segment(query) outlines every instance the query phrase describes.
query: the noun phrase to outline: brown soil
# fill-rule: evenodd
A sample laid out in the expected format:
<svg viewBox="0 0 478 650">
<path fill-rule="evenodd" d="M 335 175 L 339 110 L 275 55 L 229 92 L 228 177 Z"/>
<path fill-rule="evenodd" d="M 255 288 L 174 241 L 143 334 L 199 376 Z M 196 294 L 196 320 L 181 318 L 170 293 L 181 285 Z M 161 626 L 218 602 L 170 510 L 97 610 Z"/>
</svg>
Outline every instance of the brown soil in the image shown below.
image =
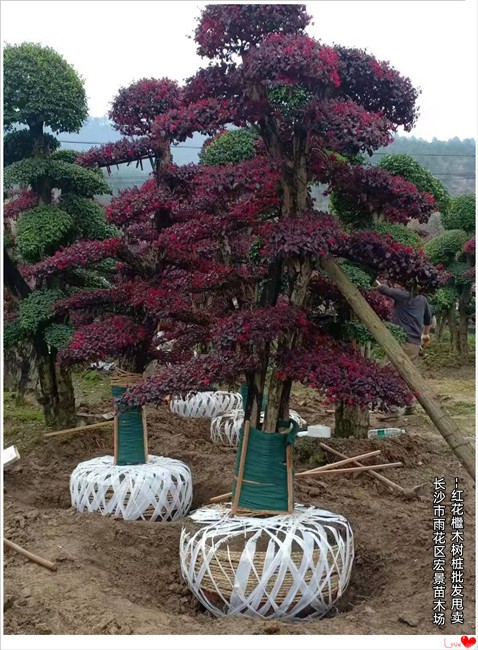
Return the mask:
<svg viewBox="0 0 478 650">
<path fill-rule="evenodd" d="M 51 572 L 5 548 L 5 597 L 4 634 L 399 634 L 467 634 L 474 630 L 474 491 L 471 481 L 439 435 L 421 427 L 423 416 L 408 418 L 406 437 L 389 441 L 335 440 L 330 444 L 351 455 L 379 448 L 383 451 L 377 462 L 401 460 L 403 468 L 388 470 L 386 476 L 406 487 L 424 483 L 420 497 L 410 501 L 389 492 L 383 485 L 362 474 L 353 478 L 346 476 L 297 481 L 296 501 L 344 514 L 351 522 L 355 534 L 356 555 L 350 586 L 334 611 L 324 620 L 295 623 L 270 622 L 240 617 L 217 619 L 208 614 L 189 592 L 180 575 L 178 553 L 181 522 L 166 524 L 122 521 L 93 514 L 79 514 L 70 507 L 69 476 L 78 462 L 111 453 L 111 432 L 103 430 L 82 433 L 67 439 L 53 438 L 23 454 L 21 460 L 5 470 L 5 536 L 36 553 L 57 562 L 58 572 Z M 448 486 L 458 476 L 465 491 L 465 626 L 447 624 L 442 629 L 432 625 L 432 483 L 434 476 L 445 476 Z M 235 451 L 213 445 L 209 439 L 209 421 L 179 419 L 164 408 L 148 411 L 150 451 L 186 461 L 192 469 L 194 488 L 194 508 L 206 503 L 210 497 L 230 491 Z M 331 423 L 332 416 L 322 409 L 311 392 L 300 391 L 291 405 L 312 422 Z M 298 444 L 296 469 L 309 467 L 308 453 Z M 320 459 L 317 447 L 311 451 Z"/>
</svg>

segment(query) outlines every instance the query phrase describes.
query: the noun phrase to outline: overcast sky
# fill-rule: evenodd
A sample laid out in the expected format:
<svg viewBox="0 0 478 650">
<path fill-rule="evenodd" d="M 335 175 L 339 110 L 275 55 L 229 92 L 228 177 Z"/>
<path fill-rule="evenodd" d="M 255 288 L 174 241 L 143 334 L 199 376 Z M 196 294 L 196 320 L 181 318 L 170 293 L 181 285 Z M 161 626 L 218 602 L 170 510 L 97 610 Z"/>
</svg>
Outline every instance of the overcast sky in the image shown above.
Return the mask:
<svg viewBox="0 0 478 650">
<path fill-rule="evenodd" d="M 325 43 L 365 48 L 378 58 L 387 60 L 423 91 L 419 99 L 420 115 L 416 128 L 409 134 L 428 139 L 435 137 L 439 139 L 476 137 L 477 57 L 477 0 L 318 0 L 305 3 L 315 22 L 307 31 Z M 195 43 L 187 37 L 192 35 L 197 17 L 205 3 L 184 1 L 130 0 L 114 1 L 92 0 L 43 1 L 10 0 L 1 2 L 2 43 L 38 42 L 52 47 L 63 55 L 85 79 L 91 116 L 104 116 L 118 88 L 142 77 L 168 77 L 181 81 L 195 72 L 202 62 L 195 52 Z"/>
</svg>

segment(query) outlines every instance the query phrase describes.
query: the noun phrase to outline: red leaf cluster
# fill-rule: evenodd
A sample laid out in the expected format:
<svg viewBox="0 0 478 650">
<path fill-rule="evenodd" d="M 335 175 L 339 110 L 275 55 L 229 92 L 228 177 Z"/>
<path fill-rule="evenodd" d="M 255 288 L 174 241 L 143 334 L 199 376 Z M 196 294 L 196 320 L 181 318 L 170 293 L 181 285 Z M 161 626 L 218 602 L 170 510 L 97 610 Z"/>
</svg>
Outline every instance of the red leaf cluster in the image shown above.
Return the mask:
<svg viewBox="0 0 478 650">
<path fill-rule="evenodd" d="M 223 59 L 227 59 L 234 54 L 240 54 L 252 46 L 262 41 L 265 35 L 273 33 L 284 34 L 302 32 L 311 20 L 307 14 L 305 5 L 267 4 L 263 5 L 245 4 L 237 5 L 208 5 L 203 11 L 197 28 L 195 32 L 195 40 L 198 45 L 198 54 L 211 58 L 217 57 Z"/>
<path fill-rule="evenodd" d="M 164 114 L 157 117 L 152 127 L 153 136 L 162 139 L 174 140 L 180 142 L 184 141 L 196 132 L 211 135 L 228 124 L 244 125 L 242 121 L 238 119 L 237 112 L 232 103 L 224 99 L 217 99 L 213 97 L 199 100 L 190 104 L 173 109 Z"/>
<path fill-rule="evenodd" d="M 418 288 L 429 290 L 435 290 L 447 282 L 447 276 L 430 263 L 423 252 L 415 252 L 413 248 L 405 246 L 393 240 L 389 236 L 385 239 L 376 233 L 367 231 L 363 232 L 357 231 L 350 234 L 344 247 L 341 251 L 342 256 L 354 262 L 374 270 L 376 274 L 402 284 L 413 284 Z"/>
<path fill-rule="evenodd" d="M 38 195 L 30 189 L 20 191 L 17 195 L 15 195 L 3 205 L 3 212 L 4 220 L 13 220 L 17 218 L 21 212 L 32 209 L 38 205 Z"/>
<path fill-rule="evenodd" d="M 27 274 L 34 276 L 40 280 L 58 272 L 79 268 L 87 268 L 92 264 L 117 255 L 124 245 L 118 237 L 105 240 L 83 240 L 78 242 L 67 248 L 60 249 L 55 255 L 45 258 L 41 261 L 25 270 Z"/>
<path fill-rule="evenodd" d="M 319 44 L 317 41 L 304 34 L 280 34 L 268 34 L 261 43 L 259 47 L 251 48 L 244 58 L 243 68 L 245 77 L 249 83 L 261 83 L 268 86 L 283 85 L 298 85 L 322 96 L 326 94 L 329 88 L 332 91 L 340 86 L 339 68 L 340 58 L 333 48 Z"/>
<path fill-rule="evenodd" d="M 463 252 L 470 255 L 475 255 L 476 245 L 475 240 L 476 242 L 475 237 L 474 237 L 465 242 L 465 243 L 463 247 Z"/>
<path fill-rule="evenodd" d="M 257 308 L 253 311 L 247 310 L 233 312 L 229 317 L 219 320 L 212 330 L 211 334 L 216 346 L 222 349 L 235 349 L 237 344 L 245 345 L 264 344 L 294 331 L 298 332 L 304 330 L 308 323 L 306 313 L 292 305 L 282 304 L 274 307 L 262 308 Z"/>
<path fill-rule="evenodd" d="M 378 61 L 371 55 L 363 50 L 336 46 L 335 48 L 340 58 L 339 74 L 341 79 L 340 94 L 344 97 L 348 97 L 368 110 L 374 112 L 382 112 L 393 124 L 402 126 L 409 132 L 414 125 L 418 116 L 416 104 L 419 93 L 413 86 L 409 78 L 401 76 L 388 62 Z"/>
<path fill-rule="evenodd" d="M 79 153 L 76 159 L 77 164 L 85 167 L 94 168 L 110 167 L 117 164 L 131 162 L 148 157 L 153 158 L 156 152 L 156 148 L 149 137 L 144 137 L 137 139 L 130 139 L 126 138 L 90 149 L 84 152 Z"/>
<path fill-rule="evenodd" d="M 363 357 L 351 349 L 321 346 L 309 351 L 292 351 L 284 355 L 280 360 L 281 374 L 282 378 L 301 382 L 305 385 L 325 392 L 330 401 L 356 405 L 364 408 L 370 405 L 386 410 L 392 405 L 409 404 L 412 400 L 412 395 L 396 373 L 389 367 L 384 367 Z"/>
<path fill-rule="evenodd" d="M 332 191 L 344 199 L 347 207 L 356 212 L 358 216 L 362 215 L 364 225 L 371 214 L 383 215 L 388 222 L 408 223 L 411 219 L 416 219 L 422 223 L 427 222 L 432 213 L 436 208 L 435 200 L 430 193 L 419 192 L 414 184 L 385 170 L 375 167 L 363 167 L 359 165 L 349 165 L 342 162 L 334 162 L 324 165 L 324 160 L 319 160 L 316 169 L 319 177 L 323 180 L 328 179 Z"/>
<path fill-rule="evenodd" d="M 59 361 L 66 366 L 88 361 L 100 360 L 129 352 L 142 345 L 147 333 L 145 328 L 134 323 L 127 317 L 119 315 L 117 316 L 110 316 L 100 321 L 96 321 L 85 326 L 75 332 L 67 348 L 63 349 L 59 355 Z"/>
<path fill-rule="evenodd" d="M 152 124 L 157 116 L 166 112 L 179 105 L 180 99 L 180 89 L 177 82 L 165 78 L 159 79 L 152 78 L 148 79 L 144 78 L 127 87 L 121 88 L 113 101 L 109 117 L 114 123 L 116 128 L 124 135 L 131 136 L 139 136 L 150 135 Z"/>
</svg>

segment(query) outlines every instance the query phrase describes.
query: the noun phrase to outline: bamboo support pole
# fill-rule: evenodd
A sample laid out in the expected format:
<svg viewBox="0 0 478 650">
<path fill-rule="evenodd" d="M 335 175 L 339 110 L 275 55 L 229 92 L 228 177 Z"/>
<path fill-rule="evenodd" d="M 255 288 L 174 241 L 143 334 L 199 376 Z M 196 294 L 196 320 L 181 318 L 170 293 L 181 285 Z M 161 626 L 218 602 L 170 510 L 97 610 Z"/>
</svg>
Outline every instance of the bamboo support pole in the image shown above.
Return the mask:
<svg viewBox="0 0 478 650">
<path fill-rule="evenodd" d="M 4 544 L 11 549 L 24 556 L 30 560 L 50 570 L 55 571 L 57 570 L 57 565 L 54 563 L 28 551 L 22 547 L 11 541 L 5 538 L 4 539 Z"/>
<path fill-rule="evenodd" d="M 298 478 L 312 478 L 316 477 L 321 478 L 325 476 L 331 475 L 351 473 L 359 473 L 364 471 L 368 471 L 373 466 L 374 470 L 383 469 L 388 469 L 402 466 L 402 462 L 396 462 L 394 463 L 380 464 L 372 466 L 364 466 L 360 467 L 344 468 L 335 469 L 318 472 L 319 471 L 303 472 L 295 476 Z"/>
<path fill-rule="evenodd" d="M 294 509 L 293 488 L 293 473 L 292 450 L 292 446 L 288 443 L 286 450 L 286 457 L 287 477 L 288 499 L 288 513 L 292 514 Z"/>
<path fill-rule="evenodd" d="M 58 431 L 47 433 L 44 434 L 44 437 L 52 437 L 64 434 L 73 433 L 77 433 L 81 431 L 88 430 L 101 427 L 109 426 L 113 424 L 113 420 L 108 420 L 110 421 L 95 423 L 90 425 L 86 425 L 78 427 L 71 428 Z"/>
<path fill-rule="evenodd" d="M 475 462 L 473 449 L 459 430 L 456 423 L 450 415 L 444 410 L 427 385 L 424 379 L 377 315 L 343 271 L 335 260 L 331 258 L 323 258 L 321 262 L 322 266 L 349 304 L 356 315 L 364 324 L 384 351 L 399 374 L 416 395 L 417 399 L 424 409 L 453 452 L 461 462 L 469 475 L 475 480 Z"/>
<path fill-rule="evenodd" d="M 376 450 L 371 452 L 366 453 L 339 461 L 315 468 L 296 474 L 296 477 L 300 476 L 304 474 L 308 474 L 317 472 L 321 472 L 325 470 L 331 469 L 345 465 L 355 461 L 379 455 L 381 452 L 380 450 Z"/>
<path fill-rule="evenodd" d="M 118 462 L 119 442 L 119 425 L 118 418 L 117 414 L 115 414 L 114 419 L 113 440 L 114 438 L 114 463 L 116 466 Z"/>
<path fill-rule="evenodd" d="M 242 484 L 245 468 L 245 462 L 247 454 L 248 440 L 249 440 L 250 424 L 251 426 L 250 420 L 246 420 L 244 427 L 244 433 L 242 443 L 242 447 L 240 460 L 238 477 L 237 477 L 235 490 L 234 497 L 231 509 L 231 514 L 235 515 L 237 512 L 240 495 Z"/>
<path fill-rule="evenodd" d="M 141 408 L 142 413 L 143 435 L 143 443 L 144 447 L 145 463 L 148 463 L 149 454 L 148 445 L 148 437 L 147 422 L 146 411 L 145 406 Z"/>
<path fill-rule="evenodd" d="M 414 494 L 414 490 L 406 489 L 377 472 L 373 471 L 373 466 L 367 467 L 367 472 L 376 479 L 386 485 L 393 490 L 397 491 L 402 494 L 407 496 L 411 496 Z M 323 443 L 319 443 L 319 446 L 326 451 L 333 454 L 337 457 L 344 459 L 348 458 L 347 456 Z M 356 461 L 353 461 L 353 464 L 359 467 L 366 467 L 360 463 Z"/>
</svg>

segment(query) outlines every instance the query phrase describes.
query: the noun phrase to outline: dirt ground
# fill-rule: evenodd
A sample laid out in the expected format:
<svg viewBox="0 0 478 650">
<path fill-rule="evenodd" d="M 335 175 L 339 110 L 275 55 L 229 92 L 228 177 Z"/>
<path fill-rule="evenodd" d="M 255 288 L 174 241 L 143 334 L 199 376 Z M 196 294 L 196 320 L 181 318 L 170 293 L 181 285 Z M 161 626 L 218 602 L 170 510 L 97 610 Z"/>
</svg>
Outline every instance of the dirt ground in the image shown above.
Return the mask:
<svg viewBox="0 0 478 650">
<path fill-rule="evenodd" d="M 354 530 L 356 555 L 350 585 L 336 608 L 323 620 L 294 623 L 272 622 L 242 617 L 216 619 L 203 609 L 188 590 L 180 575 L 178 552 L 182 523 L 126 522 L 93 514 L 79 514 L 70 507 L 69 476 L 78 462 L 113 452 L 111 431 L 101 429 L 71 436 L 26 443 L 18 431 L 27 430 L 28 425 L 7 420 L 7 444 L 17 437 L 21 460 L 4 471 L 4 536 L 35 552 L 58 563 L 58 571 L 51 572 L 4 548 L 4 634 L 439 634 L 458 635 L 472 633 L 475 628 L 474 490 L 471 481 L 440 436 L 421 413 L 402 421 L 408 434 L 400 439 L 380 441 L 334 440 L 330 444 L 350 455 L 375 449 L 383 451 L 378 462 L 401 460 L 403 467 L 386 471 L 386 476 L 406 487 L 424 483 L 421 497 L 410 501 L 389 492 L 383 485 L 362 474 L 353 478 L 346 476 L 297 481 L 296 502 L 315 505 L 347 516 Z M 432 481 L 434 477 L 445 477 L 449 486 L 457 476 L 465 491 L 465 626 L 447 624 L 440 629 L 432 624 Z M 235 451 L 212 444 L 209 438 L 209 421 L 179 419 L 163 407 L 148 410 L 150 452 L 184 460 L 192 469 L 194 489 L 193 508 L 204 504 L 213 496 L 230 491 Z M 431 382 L 450 412 L 458 417 L 466 435 L 474 437 L 472 412 L 474 408 L 474 376 L 472 367 L 433 376 Z M 326 412 L 312 392 L 302 389 L 295 394 L 292 405 L 311 423 L 332 423 L 332 415 Z M 296 450 L 296 469 L 303 469 L 324 461 L 315 442 L 300 443 Z M 104 411 L 111 410 L 106 401 Z"/>
</svg>

